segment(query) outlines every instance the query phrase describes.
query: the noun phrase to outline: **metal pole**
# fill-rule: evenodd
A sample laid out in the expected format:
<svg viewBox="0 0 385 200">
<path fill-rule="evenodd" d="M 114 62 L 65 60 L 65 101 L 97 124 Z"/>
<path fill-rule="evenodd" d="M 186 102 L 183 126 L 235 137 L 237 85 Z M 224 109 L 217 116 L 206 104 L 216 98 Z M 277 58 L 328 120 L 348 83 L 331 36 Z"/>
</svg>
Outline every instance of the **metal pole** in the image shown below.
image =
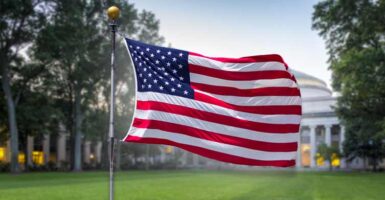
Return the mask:
<svg viewBox="0 0 385 200">
<path fill-rule="evenodd" d="M 111 61 L 111 77 L 110 79 L 111 83 L 110 106 L 110 111 L 109 134 L 109 188 L 109 200 L 113 200 L 114 198 L 114 145 L 115 141 L 114 134 L 114 122 L 115 100 L 115 77 L 114 79 L 115 71 L 115 40 L 117 25 L 117 20 L 120 14 L 120 12 L 119 8 L 115 6 L 112 6 L 108 8 L 107 13 L 108 16 L 110 21 L 109 25 L 111 29 L 112 42 Z"/>
<path fill-rule="evenodd" d="M 109 199 L 112 200 L 114 199 L 114 144 L 115 140 L 114 135 L 114 121 L 115 99 L 115 82 L 114 78 L 115 72 L 115 40 L 117 24 L 115 19 L 109 25 L 111 29 L 112 42 L 111 61 L 111 84 L 110 105 L 110 112 L 109 133 L 109 184 Z"/>
</svg>

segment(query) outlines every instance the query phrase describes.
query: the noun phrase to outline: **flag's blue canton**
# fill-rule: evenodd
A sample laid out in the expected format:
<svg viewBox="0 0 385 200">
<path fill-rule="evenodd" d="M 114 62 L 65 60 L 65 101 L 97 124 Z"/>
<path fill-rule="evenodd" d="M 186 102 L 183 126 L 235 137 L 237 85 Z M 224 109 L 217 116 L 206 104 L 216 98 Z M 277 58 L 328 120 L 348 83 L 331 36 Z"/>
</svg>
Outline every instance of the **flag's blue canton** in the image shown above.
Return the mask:
<svg viewBox="0 0 385 200">
<path fill-rule="evenodd" d="M 188 68 L 188 52 L 180 50 L 155 46 L 146 44 L 132 40 L 126 38 L 127 45 L 134 64 L 137 78 L 137 85 L 138 91 L 143 92 L 149 91 L 162 93 L 180 96 L 190 98 L 194 97 L 193 89 L 190 86 L 190 80 Z"/>
</svg>

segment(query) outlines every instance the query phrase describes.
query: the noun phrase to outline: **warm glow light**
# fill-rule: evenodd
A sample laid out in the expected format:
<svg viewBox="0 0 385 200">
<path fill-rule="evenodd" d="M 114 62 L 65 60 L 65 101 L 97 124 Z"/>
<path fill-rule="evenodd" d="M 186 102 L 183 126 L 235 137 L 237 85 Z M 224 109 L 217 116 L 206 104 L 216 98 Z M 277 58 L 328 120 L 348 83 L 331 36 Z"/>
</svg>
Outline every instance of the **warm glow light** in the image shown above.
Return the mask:
<svg viewBox="0 0 385 200">
<path fill-rule="evenodd" d="M 0 161 L 5 161 L 5 148 L 4 147 L 0 147 Z"/>
<path fill-rule="evenodd" d="M 302 151 L 306 151 L 310 150 L 310 145 L 308 144 L 303 144 L 301 145 L 302 147 Z"/>
<path fill-rule="evenodd" d="M 316 155 L 317 160 L 316 158 L 316 160 L 317 166 L 324 166 L 325 162 L 324 158 L 318 153 Z"/>
<path fill-rule="evenodd" d="M 332 156 L 332 162 L 331 163 L 333 167 L 337 167 L 340 166 L 340 159 L 337 155 L 337 154 L 334 153 Z"/>
<path fill-rule="evenodd" d="M 91 160 L 94 159 L 95 155 L 94 157 L 94 154 L 90 154 L 90 156 L 89 156 Z"/>
<path fill-rule="evenodd" d="M 165 151 L 167 153 L 172 153 L 173 149 L 173 147 L 171 146 L 166 146 Z"/>
<path fill-rule="evenodd" d="M 24 164 L 25 162 L 25 154 L 23 153 L 19 153 L 18 158 L 19 165 L 20 164 Z"/>
<path fill-rule="evenodd" d="M 34 164 L 39 165 L 43 165 L 44 163 L 44 153 L 41 151 L 33 151 L 32 154 L 32 160 Z"/>
<path fill-rule="evenodd" d="M 308 144 L 301 144 L 301 165 L 305 167 L 310 167 L 311 160 L 310 159 L 310 145 Z"/>
</svg>

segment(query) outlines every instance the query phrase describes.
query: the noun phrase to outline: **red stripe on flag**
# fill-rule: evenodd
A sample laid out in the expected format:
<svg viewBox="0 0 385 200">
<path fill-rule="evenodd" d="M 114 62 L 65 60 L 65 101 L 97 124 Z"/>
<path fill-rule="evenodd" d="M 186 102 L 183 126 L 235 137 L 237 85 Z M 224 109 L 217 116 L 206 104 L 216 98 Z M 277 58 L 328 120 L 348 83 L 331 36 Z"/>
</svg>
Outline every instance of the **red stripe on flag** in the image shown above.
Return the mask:
<svg viewBox="0 0 385 200">
<path fill-rule="evenodd" d="M 289 152 L 297 150 L 297 142 L 287 143 L 275 143 L 258 141 L 226 135 L 225 135 L 188 126 L 172 123 L 156 120 L 150 120 L 135 118 L 134 121 L 133 126 L 138 128 L 142 128 L 157 129 L 178 134 L 181 134 L 190 136 L 215 142 L 228 144 L 247 148 L 256 150 L 274 152 Z"/>
<path fill-rule="evenodd" d="M 128 135 L 125 140 L 127 142 L 145 143 L 160 144 L 170 145 L 178 147 L 197 154 L 216 160 L 226 162 L 237 164 L 250 165 L 265 166 L 286 167 L 290 167 L 295 165 L 295 160 L 279 160 L 271 161 L 257 160 L 231 155 L 210 150 L 203 148 L 190 145 L 183 144 L 171 141 L 166 139 L 150 138 L 144 138 Z"/>
<path fill-rule="evenodd" d="M 241 72 L 237 72 L 220 70 L 192 64 L 189 64 L 189 69 L 190 73 L 195 73 L 222 79 L 233 80 L 255 80 L 270 79 L 274 79 L 285 78 L 290 79 L 294 81 L 294 79 L 291 74 L 287 71 L 276 70 L 264 71 Z"/>
<path fill-rule="evenodd" d="M 240 89 L 231 87 L 221 86 L 217 86 L 199 83 L 195 83 L 191 82 L 191 87 L 202 91 L 214 94 L 222 95 L 235 96 L 251 97 L 260 96 L 300 96 L 300 92 L 298 88 L 282 87 L 266 87 L 262 88 L 246 89 Z"/>
<path fill-rule="evenodd" d="M 190 108 L 182 106 L 165 103 L 153 101 L 141 101 L 137 100 L 137 109 L 144 110 L 156 110 L 171 113 L 191 117 L 202 120 L 236 127 L 242 128 L 255 131 L 280 134 L 283 133 L 293 133 L 298 132 L 299 124 L 272 124 L 256 122 L 240 119 L 234 118 L 229 116 L 221 115 L 205 111 Z"/>
<path fill-rule="evenodd" d="M 227 108 L 238 111 L 251 113 L 256 114 L 266 114 L 273 115 L 278 114 L 276 115 L 284 114 L 301 115 L 302 111 L 301 110 L 301 106 L 299 105 L 286 105 L 264 106 L 242 106 L 231 104 L 196 91 L 195 93 L 194 91 L 194 98 L 195 100 Z"/>
</svg>

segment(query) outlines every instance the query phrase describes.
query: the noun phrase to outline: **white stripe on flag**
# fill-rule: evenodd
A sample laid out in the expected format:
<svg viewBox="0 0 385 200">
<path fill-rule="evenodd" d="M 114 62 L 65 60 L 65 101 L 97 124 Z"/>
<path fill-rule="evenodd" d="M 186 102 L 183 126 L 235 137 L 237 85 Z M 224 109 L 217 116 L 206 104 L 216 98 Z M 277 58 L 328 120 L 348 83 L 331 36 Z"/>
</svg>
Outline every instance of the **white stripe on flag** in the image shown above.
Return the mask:
<svg viewBox="0 0 385 200">
<path fill-rule="evenodd" d="M 256 88 L 273 87 L 287 87 L 296 88 L 297 84 L 292 80 L 283 78 L 279 79 L 267 79 L 248 81 L 235 81 L 222 79 L 204 75 L 194 73 L 190 73 L 190 82 L 199 83 L 216 86 L 220 86 L 231 87 L 241 89 L 252 89 Z"/>
<path fill-rule="evenodd" d="M 133 127 L 130 131 L 129 135 L 144 138 L 150 138 L 165 139 L 182 144 L 184 144 L 203 148 L 218 152 L 224 153 L 245 158 L 268 161 L 281 160 L 290 160 L 295 159 L 296 155 L 296 151 L 290 152 L 269 152 L 250 149 L 232 145 L 206 140 L 185 135 L 168 132 L 160 130 L 150 129 L 145 129 Z"/>
<path fill-rule="evenodd" d="M 279 70 L 286 71 L 286 66 L 282 63 L 273 61 L 269 62 L 265 62 L 243 63 L 230 63 L 222 62 L 198 56 L 190 55 L 189 55 L 188 59 L 188 63 L 191 64 L 202 66 L 214 69 L 229 71 L 246 72 L 256 71 L 275 70 Z"/>
<path fill-rule="evenodd" d="M 298 137 L 298 133 L 271 133 L 259 132 L 227 125 L 206 121 L 186 116 L 166 112 L 151 110 L 141 110 L 137 109 L 135 114 L 135 118 L 154 120 L 162 121 L 172 123 L 188 126 L 200 129 L 225 135 L 248 139 L 258 141 L 276 143 L 284 143 L 297 142 Z"/>
<path fill-rule="evenodd" d="M 293 105 L 301 105 L 301 97 L 299 96 L 262 96 L 250 97 L 230 96 L 214 94 L 209 93 L 195 89 L 195 92 L 199 92 L 217 99 L 219 99 L 227 103 L 242 106 L 271 106 L 280 105 L 284 106 Z"/>
</svg>

